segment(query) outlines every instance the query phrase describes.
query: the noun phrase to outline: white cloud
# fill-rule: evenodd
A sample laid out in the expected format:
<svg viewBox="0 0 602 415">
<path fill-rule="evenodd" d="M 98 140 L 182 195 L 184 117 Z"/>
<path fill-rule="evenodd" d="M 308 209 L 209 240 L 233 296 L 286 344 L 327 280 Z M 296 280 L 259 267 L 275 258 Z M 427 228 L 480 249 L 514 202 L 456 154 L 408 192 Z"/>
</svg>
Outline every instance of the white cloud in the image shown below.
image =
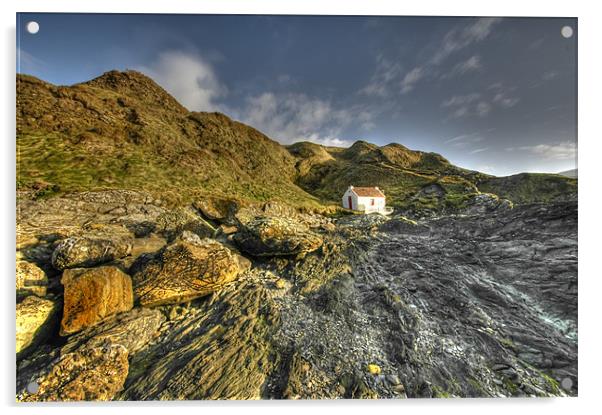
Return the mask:
<svg viewBox="0 0 602 415">
<path fill-rule="evenodd" d="M 463 75 L 469 72 L 481 70 L 482 66 L 481 61 L 479 56 L 475 55 L 466 60 L 459 63 L 454 66 L 448 73 L 444 73 L 441 77 L 441 79 L 447 79 Z"/>
<path fill-rule="evenodd" d="M 575 159 L 577 152 L 577 144 L 573 141 L 565 141 L 554 144 L 540 144 L 532 146 L 526 146 L 518 147 L 519 150 L 526 151 L 540 156 L 546 159 L 553 160 L 564 160 Z M 516 148 L 508 148 L 507 151 L 514 151 Z"/>
<path fill-rule="evenodd" d="M 480 93 L 472 93 L 465 95 L 456 95 L 442 102 L 442 107 L 451 107 L 464 105 L 472 103 L 480 98 Z"/>
<path fill-rule="evenodd" d="M 505 108 L 510 108 L 516 105 L 521 100 L 517 97 L 509 97 L 504 93 L 497 93 L 494 97 L 492 102 L 497 103 L 501 106 Z"/>
<path fill-rule="evenodd" d="M 479 117 L 483 117 L 487 115 L 491 110 L 491 105 L 484 101 L 482 101 L 477 104 L 476 108 L 476 112 Z"/>
<path fill-rule="evenodd" d="M 520 98 L 514 95 L 515 87 L 508 87 L 501 83 L 494 83 L 487 89 L 492 91 L 494 95 L 493 96 L 492 103 L 500 106 L 503 108 L 510 108 L 516 105 L 520 102 Z"/>
<path fill-rule="evenodd" d="M 481 136 L 479 132 L 474 132 L 472 133 L 455 136 L 444 141 L 445 144 L 450 144 L 457 147 L 463 147 L 477 143 L 483 141 L 483 137 Z"/>
<path fill-rule="evenodd" d="M 475 149 L 469 152 L 469 154 L 477 154 L 488 150 L 488 148 L 477 148 L 479 149 Z"/>
<path fill-rule="evenodd" d="M 356 113 L 355 109 L 336 109 L 329 101 L 312 98 L 304 94 L 296 93 L 277 94 L 270 92 L 266 92 L 259 95 L 248 98 L 245 108 L 241 111 L 240 119 L 258 129 L 273 139 L 283 143 L 292 143 L 298 141 L 310 141 L 326 145 L 347 146 L 352 143 L 340 138 L 341 131 L 357 119 L 363 124 L 371 122 L 371 115 L 365 111 Z"/>
<path fill-rule="evenodd" d="M 494 26 L 500 22 L 501 18 L 480 18 L 463 27 L 457 27 L 448 32 L 444 37 L 439 47 L 432 57 L 431 62 L 436 65 L 440 64 L 444 60 L 452 54 L 484 39 L 489 36 Z"/>
<path fill-rule="evenodd" d="M 482 93 L 473 93 L 465 95 L 455 95 L 442 102 L 441 106 L 450 109 L 450 118 L 459 118 L 471 116 L 485 117 L 496 108 L 508 109 L 513 107 L 520 102 L 520 98 L 513 94 L 514 88 L 505 86 L 500 83 L 495 83 L 490 86 Z"/>
<path fill-rule="evenodd" d="M 405 75 L 401 82 L 401 92 L 406 93 L 412 90 L 417 82 L 423 78 L 424 72 L 423 68 L 419 67 L 415 67 Z"/>
<path fill-rule="evenodd" d="M 360 112 L 357 115 L 357 119 L 360 123 L 360 126 L 363 130 L 368 131 L 373 129 L 377 126 L 376 125 L 373 121 L 373 114 L 370 112 L 365 110 Z"/>
<path fill-rule="evenodd" d="M 192 111 L 217 111 L 222 108 L 216 101 L 227 94 L 227 88 L 220 83 L 211 64 L 198 55 L 179 51 L 168 51 L 160 54 L 156 62 L 149 66 L 138 69 L 152 78 L 174 96 L 179 102 Z"/>
<path fill-rule="evenodd" d="M 397 63 L 390 62 L 382 55 L 378 55 L 377 58 L 376 69 L 369 82 L 365 87 L 360 90 L 360 94 L 371 96 L 385 97 L 389 95 L 390 91 L 389 84 L 395 79 L 400 76 L 401 70 L 401 66 Z"/>
<path fill-rule="evenodd" d="M 260 130 L 273 139 L 286 144 L 298 141 L 311 141 L 325 145 L 348 146 L 352 143 L 340 138 L 341 130 L 355 123 L 365 130 L 375 127 L 371 111 L 357 107 L 341 109 L 335 108 L 329 100 L 313 98 L 301 93 L 280 93 L 266 92 L 247 97 L 241 104 L 235 107 L 228 107 L 218 102 L 229 93 L 226 86 L 220 82 L 211 64 L 199 55 L 178 51 L 169 51 L 160 54 L 153 64 L 138 69 L 147 74 L 174 96 L 177 100 L 190 110 L 197 111 L 221 111 Z M 275 80 L 281 84 L 288 84 L 295 81 L 288 75 L 282 74 Z"/>
<path fill-rule="evenodd" d="M 461 118 L 466 116 L 470 114 L 470 112 L 469 107 L 465 106 L 463 106 L 458 108 L 457 108 L 452 112 L 451 117 L 454 118 Z"/>
<path fill-rule="evenodd" d="M 555 79 L 559 76 L 559 72 L 555 71 L 547 71 L 542 74 L 542 80 L 545 81 L 550 81 Z"/>
</svg>

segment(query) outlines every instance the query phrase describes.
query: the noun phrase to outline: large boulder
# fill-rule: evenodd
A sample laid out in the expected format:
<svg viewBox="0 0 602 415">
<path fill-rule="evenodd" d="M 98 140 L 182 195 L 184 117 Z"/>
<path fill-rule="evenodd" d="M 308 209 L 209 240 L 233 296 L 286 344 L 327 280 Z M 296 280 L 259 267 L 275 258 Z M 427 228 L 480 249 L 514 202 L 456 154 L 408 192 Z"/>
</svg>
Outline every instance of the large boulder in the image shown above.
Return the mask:
<svg viewBox="0 0 602 415">
<path fill-rule="evenodd" d="M 33 294 L 40 297 L 44 297 L 46 295 L 48 283 L 48 279 L 45 272 L 36 265 L 30 262 L 22 260 L 18 260 L 16 264 L 16 285 L 17 301 Z"/>
<path fill-rule="evenodd" d="M 53 365 L 36 379 L 31 381 L 38 385 L 37 391 L 25 392 L 18 399 L 26 402 L 47 401 L 104 401 L 111 400 L 123 387 L 128 374 L 128 352 L 126 348 L 120 345 L 112 345 L 105 347 L 83 347 L 72 353 L 65 354 Z"/>
<path fill-rule="evenodd" d="M 36 296 L 29 296 L 16 306 L 16 352 L 18 356 L 25 353 L 33 346 L 38 344 L 49 336 L 55 327 L 55 318 L 59 308 L 54 301 L 47 299 L 43 299 Z"/>
<path fill-rule="evenodd" d="M 142 306 L 152 306 L 185 302 L 203 296 L 219 289 L 225 284 L 234 280 L 241 271 L 242 267 L 242 261 L 239 256 L 217 241 L 209 239 L 186 238 L 179 239 L 162 250 L 156 255 L 138 268 L 133 276 L 135 295 Z"/>
<path fill-rule="evenodd" d="M 215 197 L 205 197 L 194 202 L 193 206 L 201 212 L 208 219 L 220 221 L 224 220 L 234 213 L 238 207 L 238 203 L 235 201 L 230 199 Z"/>
<path fill-rule="evenodd" d="M 287 218 L 277 217 L 256 217 L 255 219 L 247 223 L 240 232 L 234 235 L 234 241 L 239 245 L 241 249 L 250 254 L 256 256 L 265 256 L 298 255 L 313 251 L 319 248 L 323 244 L 323 239 L 318 235 L 310 230 L 307 226 Z"/>
<path fill-rule="evenodd" d="M 55 249 L 52 255 L 52 264 L 56 269 L 61 270 L 70 268 L 91 267 L 125 257 L 131 253 L 132 247 L 132 239 L 124 236 L 113 237 L 103 236 L 81 237 L 70 237 L 60 242 Z"/>
<path fill-rule="evenodd" d="M 198 235 L 201 237 L 210 237 L 214 235 L 216 231 L 214 227 L 204 220 L 191 209 L 185 208 L 179 208 L 174 210 L 166 212 L 158 216 L 156 220 L 156 226 L 155 231 L 159 233 L 171 241 L 184 231 L 188 231 Z"/>
<path fill-rule="evenodd" d="M 105 266 L 91 269 L 69 269 L 64 271 L 61 282 L 64 286 L 64 303 L 63 316 L 61 324 L 61 335 L 68 335 L 97 324 L 106 318 L 117 313 L 130 310 L 133 306 L 133 296 L 132 283 L 130 277 L 119 269 L 113 266 Z"/>
</svg>

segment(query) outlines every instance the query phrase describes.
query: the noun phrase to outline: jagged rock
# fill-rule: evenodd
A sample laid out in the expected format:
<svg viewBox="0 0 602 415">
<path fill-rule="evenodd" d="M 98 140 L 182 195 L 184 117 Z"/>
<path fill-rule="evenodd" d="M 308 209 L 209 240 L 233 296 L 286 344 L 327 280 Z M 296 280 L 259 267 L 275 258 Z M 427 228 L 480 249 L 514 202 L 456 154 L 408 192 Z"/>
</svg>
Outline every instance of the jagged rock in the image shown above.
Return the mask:
<svg viewBox="0 0 602 415">
<path fill-rule="evenodd" d="M 52 263 L 55 268 L 59 270 L 70 268 L 91 267 L 125 257 L 131 253 L 132 246 L 132 242 L 131 238 L 123 237 L 101 237 L 70 237 L 60 242 L 57 246 L 52 255 Z"/>
<path fill-rule="evenodd" d="M 114 266 L 104 266 L 90 269 L 69 269 L 64 271 L 61 282 L 64 286 L 64 303 L 63 316 L 61 324 L 61 335 L 65 336 L 95 325 L 107 317 L 117 313 L 130 310 L 133 306 L 133 300 L 132 283 L 130 277 Z"/>
<path fill-rule="evenodd" d="M 429 227 L 423 224 L 419 224 L 412 220 L 410 220 L 404 217 L 398 217 L 390 220 L 379 226 L 379 230 L 382 232 L 389 232 L 409 234 L 416 235 L 421 235 L 428 234 L 430 230 Z"/>
<path fill-rule="evenodd" d="M 231 250 L 215 240 L 205 239 L 197 241 L 191 240 L 177 241 L 160 251 L 156 256 L 142 264 L 133 276 L 135 295 L 142 306 L 154 306 L 164 304 L 174 304 L 200 297 L 222 288 L 225 284 L 234 280 L 241 270 L 237 257 Z"/>
<path fill-rule="evenodd" d="M 124 346 L 130 355 L 132 355 L 147 345 L 147 344 L 156 334 L 160 326 L 165 321 L 165 317 L 158 309 L 136 308 L 127 312 L 116 315 L 114 318 L 69 337 L 68 341 L 61 350 L 61 354 L 70 353 L 85 345 L 85 347 L 100 347 L 118 344 Z"/>
<path fill-rule="evenodd" d="M 486 193 L 482 193 L 474 196 L 468 200 L 467 205 L 462 211 L 462 213 L 469 214 L 481 214 L 494 211 L 498 209 L 502 210 L 507 209 L 511 209 L 513 206 L 512 202 L 506 199 L 502 199 L 493 194 Z"/>
<path fill-rule="evenodd" d="M 308 227 L 292 220 L 279 217 L 258 217 L 247 223 L 242 230 L 234 235 L 234 240 L 240 247 L 244 251 L 255 256 L 264 256 L 297 255 L 313 251 L 319 248 L 323 242 L 322 238 L 318 235 L 310 231 Z"/>
<path fill-rule="evenodd" d="M 54 301 L 47 299 L 43 299 L 36 296 L 29 296 L 16 306 L 16 351 L 17 355 L 24 354 L 29 351 L 28 348 L 32 347 L 44 340 L 51 334 L 55 326 L 55 317 L 58 311 L 58 306 Z"/>
<path fill-rule="evenodd" d="M 111 400 L 122 389 L 128 373 L 128 350 L 122 345 L 112 345 L 105 347 L 85 347 L 64 355 L 43 374 L 34 380 L 40 389 L 35 393 L 23 392 L 18 399 L 25 402 L 48 401 L 104 401 Z"/>
<path fill-rule="evenodd" d="M 216 230 L 215 228 L 205 221 L 197 214 L 190 209 L 179 208 L 174 210 L 166 212 L 158 216 L 156 220 L 156 226 L 155 230 L 171 241 L 184 231 L 189 231 L 201 237 L 211 237 L 215 234 Z"/>
<path fill-rule="evenodd" d="M 43 297 L 46 295 L 48 283 L 48 279 L 45 272 L 36 265 L 30 262 L 22 260 L 18 260 L 16 264 L 16 285 L 17 301 L 29 295 L 35 295 L 39 297 Z"/>
</svg>

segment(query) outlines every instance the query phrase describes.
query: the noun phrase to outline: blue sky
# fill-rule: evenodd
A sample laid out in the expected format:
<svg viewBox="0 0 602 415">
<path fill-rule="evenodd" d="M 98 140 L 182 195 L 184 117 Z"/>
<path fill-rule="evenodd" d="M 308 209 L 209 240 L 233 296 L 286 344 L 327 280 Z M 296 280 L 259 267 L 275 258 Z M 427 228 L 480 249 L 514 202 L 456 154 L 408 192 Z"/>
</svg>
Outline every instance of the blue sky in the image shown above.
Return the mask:
<svg viewBox="0 0 602 415">
<path fill-rule="evenodd" d="M 438 152 L 458 165 L 499 175 L 530 171 L 555 172 L 576 168 L 576 18 L 446 18 L 422 17 L 160 15 L 60 14 L 25 14 L 17 15 L 18 72 L 31 74 L 54 84 L 71 84 L 91 79 L 111 69 L 137 69 L 152 77 L 185 105 L 194 111 L 219 111 L 253 126 L 284 144 L 306 139 L 324 144 L 346 146 L 359 139 L 382 145 L 396 141 L 412 149 Z M 41 27 L 37 34 L 28 34 L 24 27 L 28 21 L 37 21 Z M 561 35 L 562 27 L 571 26 L 574 36 L 567 38 Z"/>
</svg>

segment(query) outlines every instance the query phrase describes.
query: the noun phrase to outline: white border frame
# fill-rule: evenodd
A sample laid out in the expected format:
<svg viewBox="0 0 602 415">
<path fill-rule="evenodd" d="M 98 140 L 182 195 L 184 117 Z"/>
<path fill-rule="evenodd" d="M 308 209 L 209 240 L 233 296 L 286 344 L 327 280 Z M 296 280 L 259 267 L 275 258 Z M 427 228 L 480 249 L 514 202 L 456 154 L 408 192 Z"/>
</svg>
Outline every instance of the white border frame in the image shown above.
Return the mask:
<svg viewBox="0 0 602 415">
<path fill-rule="evenodd" d="M 246 413 L 285 412 L 289 415 L 320 411 L 373 412 L 467 413 L 490 414 L 530 411 L 567 414 L 596 407 L 601 383 L 600 330 L 600 309 L 601 275 L 599 257 L 601 191 L 598 176 L 602 154 L 599 110 L 602 93 L 600 89 L 602 22 L 596 2 L 561 1 L 529 2 L 522 0 L 509 0 L 494 2 L 464 0 L 411 2 L 374 0 L 351 0 L 337 1 L 315 0 L 221 0 L 170 0 L 163 2 L 112 0 L 75 2 L 67 0 L 28 0 L 14 1 L 6 0 L 0 3 L 4 38 L 2 45 L 2 78 L 4 95 L 0 101 L 4 136 L 2 142 L 2 176 L 4 193 L 1 248 L 4 286 L 3 351 L 2 400 L 10 412 L 29 413 L 49 412 L 54 413 L 104 413 L 108 410 L 120 412 L 142 410 L 149 414 L 162 414 L 176 407 L 185 407 L 186 411 L 218 411 L 222 413 Z M 15 178 L 15 24 L 17 11 L 24 12 L 197 13 L 242 14 L 295 14 L 505 16 L 578 17 L 579 65 L 578 125 L 579 129 L 579 334 L 579 398 L 553 399 L 520 399 L 492 400 L 480 399 L 384 401 L 225 402 L 122 403 L 26 406 L 14 404 L 15 363 L 14 352 L 14 300 L 12 276 L 14 272 Z"/>
</svg>

